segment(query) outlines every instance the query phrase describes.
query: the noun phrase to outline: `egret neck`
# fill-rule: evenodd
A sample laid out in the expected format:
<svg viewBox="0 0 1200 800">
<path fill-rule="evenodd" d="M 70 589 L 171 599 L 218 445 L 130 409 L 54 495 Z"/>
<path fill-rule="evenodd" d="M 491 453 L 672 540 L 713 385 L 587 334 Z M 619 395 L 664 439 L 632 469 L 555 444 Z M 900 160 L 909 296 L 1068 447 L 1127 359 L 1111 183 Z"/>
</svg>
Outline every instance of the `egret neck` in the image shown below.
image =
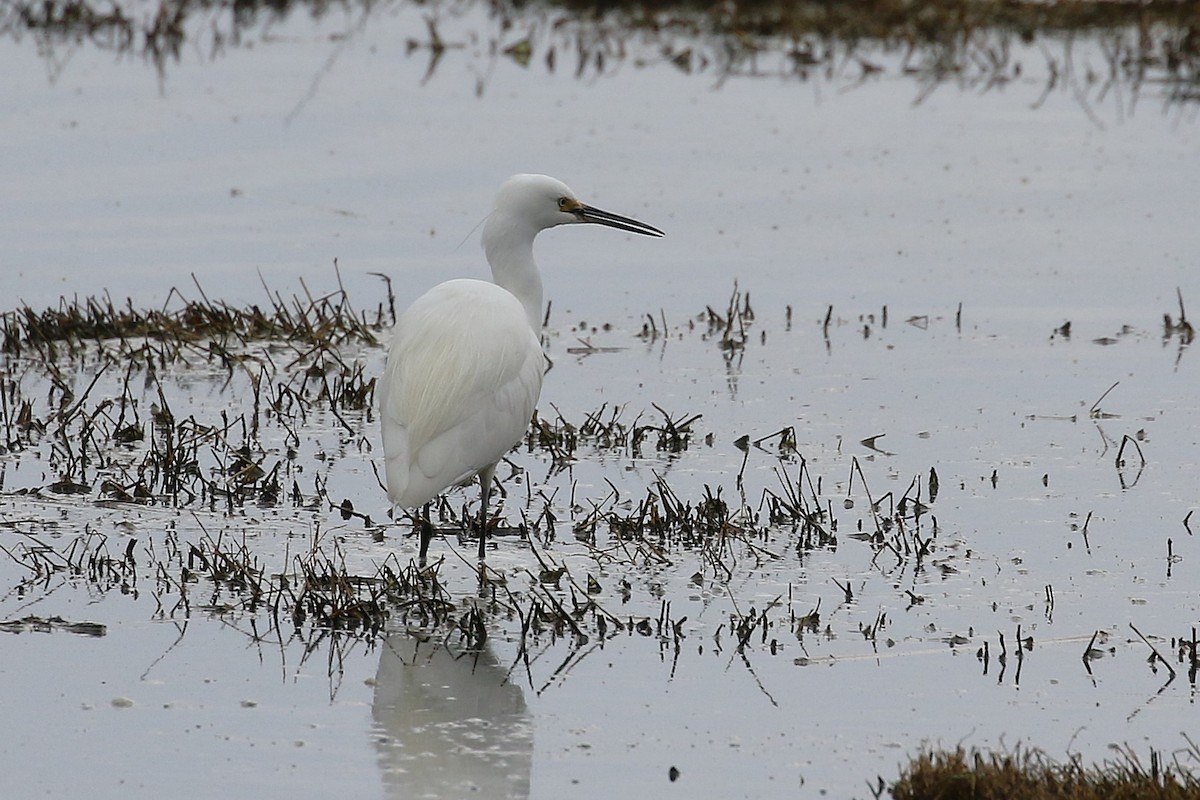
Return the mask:
<svg viewBox="0 0 1200 800">
<path fill-rule="evenodd" d="M 519 219 L 515 215 L 496 210 L 489 216 L 482 234 L 482 245 L 491 268 L 494 282 L 514 295 L 523 304 L 531 329 L 539 335 L 542 327 L 542 307 L 543 289 L 540 275 L 533 258 L 533 241 L 540 229 L 527 219 Z"/>
</svg>

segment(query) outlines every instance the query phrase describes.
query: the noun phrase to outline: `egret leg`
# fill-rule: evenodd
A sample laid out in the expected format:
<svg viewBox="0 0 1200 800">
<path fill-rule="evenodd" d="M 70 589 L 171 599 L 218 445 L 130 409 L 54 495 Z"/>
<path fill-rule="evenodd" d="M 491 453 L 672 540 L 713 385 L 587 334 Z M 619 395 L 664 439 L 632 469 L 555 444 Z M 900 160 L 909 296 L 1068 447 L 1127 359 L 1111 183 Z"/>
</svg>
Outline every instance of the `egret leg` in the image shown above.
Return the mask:
<svg viewBox="0 0 1200 800">
<path fill-rule="evenodd" d="M 485 559 L 485 551 L 488 522 L 488 508 L 495 468 L 495 464 L 479 472 L 478 476 L 481 486 L 481 505 L 479 529 L 479 544 L 478 557 L 481 562 Z"/>
<path fill-rule="evenodd" d="M 428 549 L 433 533 L 433 528 L 431 520 L 431 504 L 426 502 L 419 525 L 419 559 L 418 566 L 425 567 Z"/>
</svg>

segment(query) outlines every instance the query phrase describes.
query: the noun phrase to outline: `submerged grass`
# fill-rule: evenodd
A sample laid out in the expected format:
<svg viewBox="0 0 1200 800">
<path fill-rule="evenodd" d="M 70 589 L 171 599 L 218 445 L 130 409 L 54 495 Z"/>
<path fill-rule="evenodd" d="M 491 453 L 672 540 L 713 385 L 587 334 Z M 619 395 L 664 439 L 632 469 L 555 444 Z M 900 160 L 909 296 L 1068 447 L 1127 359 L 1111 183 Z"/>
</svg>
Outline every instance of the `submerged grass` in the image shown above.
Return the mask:
<svg viewBox="0 0 1200 800">
<path fill-rule="evenodd" d="M 160 509 L 191 512 L 200 533 L 184 537 L 174 524 L 153 544 L 128 537 L 114 554 L 107 537 L 89 530 L 66 541 L 42 535 L 22 519 L 2 519 L 6 553 L 24 575 L 12 590 L 21 596 L 46 590 L 54 581 L 82 584 L 89 592 L 135 594 L 151 583 L 160 614 L 187 616 L 193 603 L 210 612 L 257 615 L 269 609 L 269 630 L 284 624 L 374 637 L 391 610 L 430 626 L 467 626 L 436 574 L 389 560 L 366 575 L 348 567 L 335 537 L 267 569 L 257 548 L 227 533 L 208 535 L 204 520 L 236 520 L 251 511 L 269 514 L 273 527 L 356 520 L 367 534 L 382 537 L 386 529 L 348 500 L 329 496 L 330 449 L 360 453 L 371 462 L 375 369 L 385 329 L 394 317 L 390 301 L 368 315 L 357 312 L 341 289 L 329 294 L 285 298 L 269 289 L 270 305 L 239 308 L 173 291 L 163 309 L 143 310 L 89 297 L 38 312 L 26 307 L 0 316 L 6 377 L 0 387 L 0 450 L 16 467 L 0 475 L 0 497 L 87 518 L 92 509 Z M 658 474 L 642 493 L 625 494 L 612 483 L 603 498 L 533 494 L 523 469 L 513 464 L 500 489 L 522 516 L 515 533 L 528 541 L 540 566 L 518 591 L 491 570 L 481 573 L 479 591 L 491 600 L 482 612 L 520 621 L 522 636 L 546 634 L 582 642 L 623 632 L 655 631 L 673 640 L 680 630 L 666 608 L 630 617 L 603 608 L 596 574 L 672 564 L 684 557 L 698 559 L 698 579 L 729 580 L 742 564 L 764 564 L 838 545 L 839 523 L 834 504 L 795 447 L 795 431 L 738 444 L 745 456 L 732 497 L 722 485 L 684 489 Z M 608 454 L 626 462 L 671 459 L 712 440 L 700 434 L 701 413 L 675 413 L 656 405 L 637 414 L 606 404 L 573 422 L 556 409 L 554 420 L 535 415 L 523 448 L 543 460 L 551 477 L 568 478 L 576 460 Z M 866 498 L 845 535 L 866 542 L 875 556 L 922 568 L 937 531 L 928 509 L 936 490 L 915 478 L 901 497 L 871 495 L 860 463 L 853 461 L 840 514 L 847 517 L 855 494 Z M 723 314 L 709 307 L 686 326 L 727 354 L 744 350 L 755 319 L 750 299 L 735 288 Z M 748 496 L 743 476 L 751 451 L 775 461 L 778 486 Z M 441 497 L 433 512 L 439 529 L 470 537 L 472 511 Z M 581 547 L 596 573 L 576 574 L 551 549 L 562 534 Z M 728 620 L 744 649 L 750 628 L 768 628 L 765 612 L 751 609 Z M 199 378 L 220 386 L 219 403 L 197 401 L 179 390 Z M 196 585 L 209 586 L 211 597 L 196 601 Z"/>
<path fill-rule="evenodd" d="M 341 290 L 328 295 L 284 298 L 270 291 L 270 306 L 239 308 L 171 293 L 179 304 L 149 311 L 89 297 L 39 312 L 26 307 L 0 317 L 6 377 L 0 388 L 4 440 L 0 449 L 21 464 L 44 462 L 51 478 L 33 486 L 6 472 L 9 499 L 18 503 L 91 504 L 96 508 L 159 507 L 209 515 L 239 515 L 247 507 L 361 519 L 366 530 L 381 530 L 347 500 L 336 503 L 298 451 L 311 445 L 313 416 L 335 419 L 335 437 L 356 448 L 367 446 L 374 387 L 361 353 L 378 347 L 380 336 L 393 317 L 390 305 L 370 316 L 357 313 Z M 71 583 L 94 595 L 149 593 L 163 618 L 189 617 L 194 610 L 247 616 L 255 627 L 265 613 L 267 630 L 376 637 L 390 614 L 402 624 L 456 629 L 469 638 L 484 634 L 479 607 L 459 610 L 433 569 L 423 571 L 388 560 L 367 576 L 349 568 L 334 536 L 268 569 L 246 540 L 223 534 L 209 536 L 199 515 L 200 536 L 182 537 L 174 523 L 151 542 L 130 537 L 113 553 L 108 537 L 90 530 L 67 539 L 42 532 L 33 520 L 5 515 L 3 550 L 20 575 L 7 596 L 39 596 Z M 587 639 L 582 625 L 590 609 L 602 634 L 626 627 L 611 614 L 596 616 L 596 602 L 587 591 L 572 595 L 569 614 L 557 596 L 563 572 L 558 583 L 535 579 L 524 597 L 494 595 L 488 609 L 521 619 L 522 635 L 561 634 Z M 685 449 L 690 420 L 663 415 L 662 423 L 619 427 L 615 415 L 602 425 L 599 414 L 576 427 L 562 419 L 558 431 L 539 425 L 536 445 L 559 460 L 575 450 L 579 438 L 635 450 L 652 437 L 658 449 Z M 223 378 L 238 400 L 221 408 L 182 408 L 175 376 L 191 373 Z M 77 624 L 26 616 L 5 623 L 4 630 L 48 630 Z M 442 501 L 443 522 L 458 527 L 466 516 Z M 557 568 L 543 563 L 543 576 Z M 91 516 L 84 504 L 76 515 Z"/>
<path fill-rule="evenodd" d="M 22 491 L 99 495 L 112 501 L 203 508 L 320 504 L 322 493 L 315 483 L 308 498 L 300 489 L 295 452 L 302 444 L 302 428 L 313 414 L 323 414 L 350 439 L 357 433 L 346 415 L 363 415 L 374 403 L 375 378 L 368 376 L 362 351 L 378 346 L 378 337 L 392 318 L 381 306 L 373 316 L 357 313 L 341 289 L 328 295 L 284 298 L 270 291 L 271 305 L 236 308 L 206 299 L 188 300 L 175 290 L 169 295 L 180 302 L 157 310 L 140 310 L 93 298 L 63 302 L 39 313 L 27 307 L 0 316 L 5 378 L 0 384 L 1 453 L 43 453 L 54 480 Z M 203 420 L 175 388 L 178 374 L 201 374 L 248 399 Z M 283 433 L 278 447 L 265 445 L 267 427 Z"/>
<path fill-rule="evenodd" d="M 892 648 L 895 621 L 926 606 L 926 589 L 959 573 L 959 554 L 940 532 L 935 510 L 942 483 L 935 466 L 882 493 L 872 486 L 878 436 L 862 441 L 870 455 L 846 458 L 840 475 L 822 474 L 799 451 L 794 427 L 733 441 L 742 458 L 720 481 L 687 483 L 665 469 L 631 491 L 607 480 L 594 494 L 578 490 L 571 470 L 587 459 L 660 468 L 709 445 L 704 415 L 654 406 L 640 412 L 609 402 L 576 418 L 559 410 L 532 419 L 520 460 L 545 466 L 547 479 L 533 482 L 527 469 L 512 463 L 499 484 L 508 509 L 520 515 L 517 527 L 492 533 L 520 537 L 530 553 L 504 568 L 457 562 L 453 547 L 426 569 L 373 546 L 398 530 L 331 492 L 330 464 L 372 462 L 374 388 L 392 304 L 363 315 L 339 292 L 273 299 L 266 307 L 237 308 L 172 292 L 179 305 L 153 312 L 88 298 L 40 312 L 25 308 L 3 315 L 0 500 L 0 549 L 10 581 L 0 595 L 15 610 L 0 622 L 0 633 L 66 632 L 106 636 L 100 623 L 30 613 L 28 606 L 59 592 L 151 604 L 150 617 L 185 628 L 189 619 L 216 618 L 254 644 L 328 652 L 331 681 L 347 645 L 373 645 L 398 628 L 452 641 L 467 651 L 481 651 L 498 631 L 514 645 L 509 674 L 540 692 L 617 636 L 647 642 L 672 669 L 683 652 L 729 652 L 752 671 L 751 658 L 781 657 L 800 667 L 819 661 L 813 644 L 848 635 L 878 654 Z M 979 757 L 960 754 L 923 754 L 896 785 L 896 797 L 1081 796 L 1025 793 L 1024 780 L 1054 779 L 1060 785 L 1093 777 L 1074 763 L 1051 767 L 1039 756 Z M 766 339 L 748 294 L 735 288 L 727 303 L 706 308 L 669 331 L 661 313 L 631 339 L 695 335 L 729 362 Z M 862 609 L 863 585 L 855 574 L 806 586 L 810 559 L 845 547 L 888 583 L 878 608 Z M 983 633 L 928 634 L 951 647 L 974 648 L 986 676 L 991 662 L 1015 661 L 1017 686 L 1025 658 L 1036 658 L 1032 634 L 1017 624 L 1014 638 L 992 652 Z M 1165 638 L 1136 631 L 1161 666 L 1195 684 L 1199 665 L 1195 635 Z M 719 607 L 709 614 L 717 628 L 692 650 L 686 616 L 671 606 L 681 589 Z M 812 321 L 825 335 L 871 336 L 873 327 L 887 328 L 887 308 L 832 326 L 833 313 Z M 440 531 L 469 538 L 470 502 L 441 497 L 432 512 Z M 983 786 L 982 763 L 1005 788 L 994 794 L 921 794 L 928 773 L 940 771 L 947 786 Z M 756 577 L 771 569 L 786 572 L 787 591 L 774 598 L 757 596 Z M 1178 339 L 1181 352 L 1192 343 L 1181 299 L 1177 316 L 1164 323 L 1164 341 Z M 554 647 L 561 657 L 547 678 L 544 655 Z M 218 386 L 217 399 L 196 396 L 197 386 Z M 1090 674 L 1094 635 L 1078 670 Z M 102 534 L 96 519 L 116 520 L 113 535 Z M 1178 775 L 1155 763 L 1150 776 Z"/>
</svg>

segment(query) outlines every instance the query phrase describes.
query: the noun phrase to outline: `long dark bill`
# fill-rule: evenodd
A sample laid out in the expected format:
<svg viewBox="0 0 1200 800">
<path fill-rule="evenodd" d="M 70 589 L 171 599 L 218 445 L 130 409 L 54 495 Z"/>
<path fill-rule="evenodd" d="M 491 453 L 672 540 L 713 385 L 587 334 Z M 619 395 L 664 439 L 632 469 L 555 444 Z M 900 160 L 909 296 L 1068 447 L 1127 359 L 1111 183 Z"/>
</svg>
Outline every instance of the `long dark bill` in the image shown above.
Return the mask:
<svg viewBox="0 0 1200 800">
<path fill-rule="evenodd" d="M 582 222 L 599 224 L 638 234 L 660 237 L 665 236 L 662 231 L 645 223 L 633 219 L 608 212 L 587 205 L 583 205 L 574 212 L 578 219 Z"/>
</svg>

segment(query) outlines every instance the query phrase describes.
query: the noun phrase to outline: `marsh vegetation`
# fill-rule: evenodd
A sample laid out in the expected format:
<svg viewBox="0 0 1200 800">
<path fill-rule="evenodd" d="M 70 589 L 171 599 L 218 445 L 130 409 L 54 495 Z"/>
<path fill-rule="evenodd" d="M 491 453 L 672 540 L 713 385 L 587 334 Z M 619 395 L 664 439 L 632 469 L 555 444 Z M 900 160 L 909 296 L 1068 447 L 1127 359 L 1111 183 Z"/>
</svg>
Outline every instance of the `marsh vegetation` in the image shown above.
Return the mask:
<svg viewBox="0 0 1200 800">
<path fill-rule="evenodd" d="M 186 784 L 218 793 L 590 797 L 686 791 L 692 797 L 878 796 L 909 791 L 930 772 L 958 786 L 1042 779 L 1194 784 L 1193 717 L 1197 671 L 1195 297 L 1196 8 L 1189 3 L 651 4 L 60 2 L 4 4 L 0 48 L 12 98 L 0 182 L 19 188 L 0 220 L 7 304 L 0 314 L 0 618 L 11 730 L 0 768 L 32 795 L 159 798 Z M 550 305 L 542 339 L 552 367 L 525 438 L 499 467 L 498 509 L 485 571 L 474 560 L 475 493 L 451 491 L 434 506 L 433 562 L 417 568 L 415 520 L 389 511 L 378 475 L 377 381 L 395 312 L 437 281 L 484 272 L 470 237 L 495 182 L 517 169 L 560 173 L 667 230 L 651 255 L 620 240 L 538 240 Z M 58 769 L 69 750 L 84 768 Z"/>
</svg>

